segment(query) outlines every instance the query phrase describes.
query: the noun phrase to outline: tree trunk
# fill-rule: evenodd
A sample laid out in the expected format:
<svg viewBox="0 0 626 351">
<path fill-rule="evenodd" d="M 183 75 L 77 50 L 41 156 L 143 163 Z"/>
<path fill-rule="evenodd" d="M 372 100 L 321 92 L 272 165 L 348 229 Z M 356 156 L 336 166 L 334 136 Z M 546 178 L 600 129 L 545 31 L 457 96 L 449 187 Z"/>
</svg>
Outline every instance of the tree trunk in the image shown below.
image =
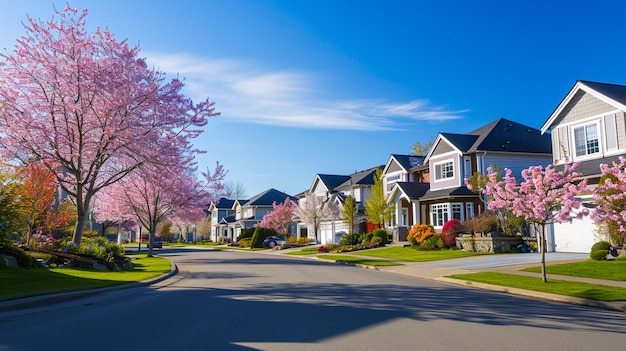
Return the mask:
<svg viewBox="0 0 626 351">
<path fill-rule="evenodd" d="M 540 240 L 541 252 L 541 267 L 542 279 L 544 283 L 547 282 L 546 266 L 545 261 L 546 244 L 545 233 L 545 224 L 541 224 Z"/>
<path fill-rule="evenodd" d="M 87 219 L 87 213 L 84 208 L 81 208 L 77 206 L 78 207 L 77 214 L 77 221 L 75 229 L 73 235 L 73 243 L 77 245 L 81 243 L 82 238 L 85 224 Z"/>
</svg>

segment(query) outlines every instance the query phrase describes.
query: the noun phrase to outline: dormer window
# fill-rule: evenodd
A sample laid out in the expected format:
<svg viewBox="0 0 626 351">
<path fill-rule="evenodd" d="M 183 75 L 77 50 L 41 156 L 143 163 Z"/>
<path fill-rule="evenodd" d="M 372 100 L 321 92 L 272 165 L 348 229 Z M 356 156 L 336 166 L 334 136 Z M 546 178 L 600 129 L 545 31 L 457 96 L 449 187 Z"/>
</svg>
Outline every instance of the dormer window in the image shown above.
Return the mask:
<svg viewBox="0 0 626 351">
<path fill-rule="evenodd" d="M 583 157 L 588 155 L 592 155 L 600 152 L 599 132 L 598 134 L 599 127 L 597 123 L 586 125 L 579 127 L 573 129 L 574 134 L 575 152 L 575 157 Z"/>
<path fill-rule="evenodd" d="M 454 177 L 454 163 L 453 161 L 449 161 L 447 162 L 439 163 L 434 165 L 435 171 L 435 179 L 438 180 L 442 180 L 449 179 Z"/>
</svg>

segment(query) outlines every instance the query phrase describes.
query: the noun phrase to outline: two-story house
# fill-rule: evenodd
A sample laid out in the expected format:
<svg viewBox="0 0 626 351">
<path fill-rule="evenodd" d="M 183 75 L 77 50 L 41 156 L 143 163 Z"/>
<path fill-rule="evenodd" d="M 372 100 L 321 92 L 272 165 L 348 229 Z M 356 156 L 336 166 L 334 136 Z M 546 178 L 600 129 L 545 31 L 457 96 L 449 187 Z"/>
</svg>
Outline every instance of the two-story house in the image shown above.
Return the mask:
<svg viewBox="0 0 626 351">
<path fill-rule="evenodd" d="M 626 86 L 585 81 L 577 81 L 540 129 L 544 133 L 550 130 L 552 141 L 552 151 L 556 160 L 561 164 L 565 162 L 581 162 L 576 171 L 581 173 L 583 177 L 588 179 L 589 187 L 593 189 L 597 185 L 601 175 L 600 164 L 608 164 L 626 154 Z M 575 220 L 571 223 L 555 224 L 548 228 L 548 251 L 589 252 L 594 242 L 598 240 L 595 226 L 589 217 L 579 220 Z M 591 196 L 583 197 L 583 201 L 592 202 Z"/>
<path fill-rule="evenodd" d="M 471 177 L 474 172 L 487 173 L 487 168 L 497 164 L 501 169 L 508 168 L 512 170 L 514 176 L 520 178 L 522 170 L 535 165 L 546 165 L 552 163 L 550 136 L 541 134 L 540 130 L 502 118 L 466 134 L 439 133 L 424 160 L 424 165 L 419 165 L 409 170 L 414 179 L 421 179 L 423 183 L 397 182 L 389 195 L 389 199 L 395 204 L 397 221 L 395 230 L 401 238 L 413 224 L 431 224 L 439 231 L 447 221 L 454 218 L 462 220 L 482 213 L 484 205 L 479 196 L 466 187 L 465 180 Z"/>
<path fill-rule="evenodd" d="M 274 203 L 279 204 L 284 203 L 287 198 L 297 203 L 298 199 L 295 197 L 275 189 L 271 188 L 247 200 L 235 200 L 232 207 L 235 218 L 234 222 L 228 224 L 230 230 L 233 234 L 233 240 L 236 240 L 242 229 L 250 228 L 254 228 L 257 224 L 261 222 L 264 216 L 273 210 Z M 295 226 L 294 228 L 290 228 L 292 233 L 295 233 Z"/>
<path fill-rule="evenodd" d="M 364 214 L 364 208 L 366 199 L 371 195 L 371 187 L 374 182 L 374 174 L 381 166 L 371 168 L 346 175 L 317 174 L 311 186 L 308 191 L 301 194 L 303 198 L 306 196 L 316 196 L 316 202 L 322 206 L 334 206 L 336 210 L 334 211 L 335 215 L 330 215 L 320 221 L 319 230 L 319 236 L 316 236 L 311 226 L 301 224 L 302 227 L 306 227 L 309 237 L 314 238 L 318 237 L 321 244 L 337 243 L 341 238 L 341 236 L 349 230 L 348 224 L 343 221 L 342 217 L 343 205 L 346 197 L 349 195 L 353 197 L 356 203 L 360 221 L 356 230 L 359 232 L 367 232 L 372 230 L 365 221 Z"/>
<path fill-rule="evenodd" d="M 208 211 L 211 221 L 211 227 L 210 240 L 217 242 L 221 242 L 225 239 L 232 239 L 232 233 L 229 233 L 229 223 L 233 223 L 235 220 L 234 212 L 232 208 L 235 200 L 228 199 L 222 197 L 217 201 L 209 203 Z"/>
</svg>

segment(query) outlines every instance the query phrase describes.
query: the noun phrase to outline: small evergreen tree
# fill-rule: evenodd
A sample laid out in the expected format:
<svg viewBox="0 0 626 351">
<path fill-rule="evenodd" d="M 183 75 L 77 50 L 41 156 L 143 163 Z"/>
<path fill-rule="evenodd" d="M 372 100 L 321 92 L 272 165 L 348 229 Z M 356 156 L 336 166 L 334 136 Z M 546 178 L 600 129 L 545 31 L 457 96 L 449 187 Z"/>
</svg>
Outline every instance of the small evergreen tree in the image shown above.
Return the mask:
<svg viewBox="0 0 626 351">
<path fill-rule="evenodd" d="M 384 186 L 382 176 L 382 171 L 380 168 L 376 170 L 374 177 L 374 183 L 372 186 L 372 195 L 366 200 L 365 209 L 365 214 L 367 221 L 378 224 L 379 228 L 383 228 L 385 222 L 390 220 L 392 208 L 386 198 L 384 192 Z"/>
<path fill-rule="evenodd" d="M 351 195 L 348 195 L 344 201 L 343 214 L 343 221 L 348 224 L 349 228 L 349 233 L 354 233 L 357 220 L 358 212 L 356 203 L 354 199 Z"/>
</svg>

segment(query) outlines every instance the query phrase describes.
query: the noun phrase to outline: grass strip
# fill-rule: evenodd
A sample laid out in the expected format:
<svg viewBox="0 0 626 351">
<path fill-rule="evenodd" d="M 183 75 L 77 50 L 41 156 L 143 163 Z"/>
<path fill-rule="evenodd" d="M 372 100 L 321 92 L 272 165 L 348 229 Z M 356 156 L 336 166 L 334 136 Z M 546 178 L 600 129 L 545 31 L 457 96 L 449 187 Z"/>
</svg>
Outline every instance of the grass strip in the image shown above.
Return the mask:
<svg viewBox="0 0 626 351">
<path fill-rule="evenodd" d="M 617 281 L 626 281 L 626 260 L 608 261 L 600 261 L 588 260 L 586 261 L 547 265 L 546 270 L 547 274 L 554 274 L 559 275 L 583 277 Z M 541 266 L 525 268 L 523 271 L 539 273 L 541 272 Z"/>
<path fill-rule="evenodd" d="M 467 257 L 488 254 L 486 253 L 470 252 L 459 250 L 449 250 L 427 251 L 420 251 L 410 247 L 387 247 L 381 249 L 357 251 L 353 252 L 355 255 L 390 259 L 414 262 L 423 262 L 449 259 Z"/>
<path fill-rule="evenodd" d="M 617 287 L 591 284 L 550 279 L 545 283 L 538 277 L 531 277 L 494 272 L 481 272 L 479 273 L 463 274 L 447 276 L 450 278 L 495 285 L 561 295 L 603 301 L 626 301 L 626 289 Z"/>
<path fill-rule="evenodd" d="M 6 268 L 0 269 L 0 301 L 56 293 L 94 289 L 107 287 L 145 280 L 169 272 L 171 268 L 171 261 L 158 257 L 149 257 L 145 254 L 133 255 L 133 271 L 101 271 L 85 269 L 67 268 L 32 268 L 28 269 L 20 268 Z"/>
<path fill-rule="evenodd" d="M 330 260 L 338 262 L 342 262 L 354 264 L 358 264 L 372 266 L 397 266 L 402 264 L 397 262 L 391 261 L 376 260 L 360 258 L 360 257 L 344 255 L 336 255 L 333 254 L 329 255 L 322 255 L 316 256 L 321 259 Z"/>
<path fill-rule="evenodd" d="M 306 248 L 296 251 L 288 252 L 284 254 L 286 255 L 310 255 L 317 254 L 318 252 L 318 248 L 316 247 L 312 247 L 310 248 Z"/>
</svg>

